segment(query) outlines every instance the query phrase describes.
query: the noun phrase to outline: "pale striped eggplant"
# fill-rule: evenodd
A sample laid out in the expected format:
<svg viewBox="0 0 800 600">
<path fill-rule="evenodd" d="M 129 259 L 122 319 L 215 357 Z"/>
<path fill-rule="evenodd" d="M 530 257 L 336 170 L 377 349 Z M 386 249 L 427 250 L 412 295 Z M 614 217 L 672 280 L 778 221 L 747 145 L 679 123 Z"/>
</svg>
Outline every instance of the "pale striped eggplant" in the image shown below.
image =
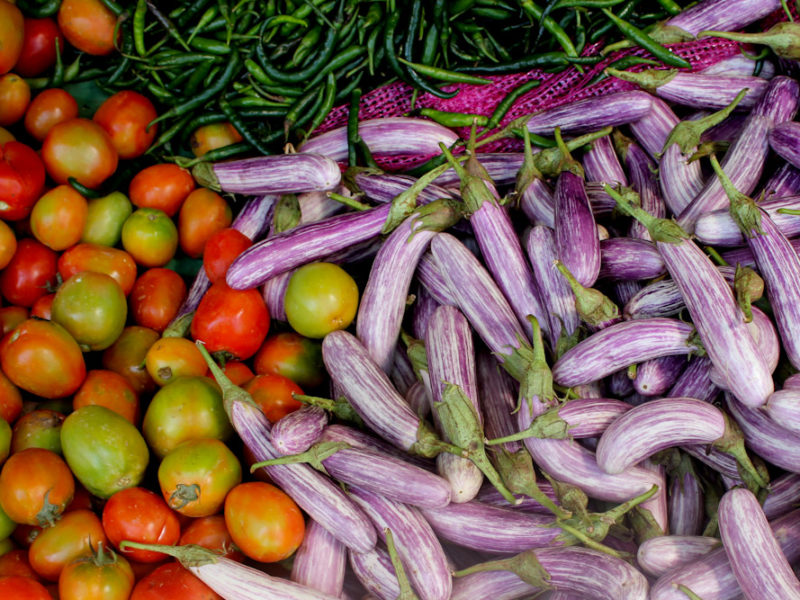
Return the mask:
<svg viewBox="0 0 800 600">
<path fill-rule="evenodd" d="M 369 551 L 362 553 L 352 551 L 348 552 L 350 566 L 353 573 L 367 591 L 380 600 L 396 600 L 401 592 L 399 583 L 389 553 L 379 545 Z"/>
<path fill-rule="evenodd" d="M 616 126 L 634 122 L 646 115 L 651 110 L 651 95 L 640 91 L 623 91 L 600 96 L 591 97 L 544 109 L 534 114 L 517 119 L 521 126 L 526 126 L 531 133 L 543 135 L 552 135 L 555 128 L 559 127 L 563 133 L 575 134 L 595 131 L 608 126 Z"/>
<path fill-rule="evenodd" d="M 800 372 L 795 374 L 791 375 L 785 379 L 783 385 L 783 389 L 790 389 L 795 390 L 800 389 Z"/>
<path fill-rule="evenodd" d="M 691 562 L 700 557 L 704 556 L 721 544 L 720 540 L 714 537 L 702 536 L 676 535 L 672 535 L 655 537 L 645 541 L 639 546 L 636 556 L 639 567 L 651 576 L 658 577 L 677 567 Z"/>
<path fill-rule="evenodd" d="M 558 416 L 568 424 L 570 437 L 574 439 L 580 439 L 598 437 L 619 417 L 632 408 L 628 403 L 610 398 L 576 398 L 558 406 L 557 410 Z"/>
<path fill-rule="evenodd" d="M 756 71 L 756 67 L 751 59 L 742 53 L 739 53 L 729 57 L 723 58 L 700 70 L 699 72 L 705 75 L 714 75 L 724 77 L 731 77 L 752 76 Z M 758 76 L 766 79 L 771 79 L 775 74 L 775 66 L 773 62 L 769 60 L 765 60 L 759 72 Z"/>
<path fill-rule="evenodd" d="M 451 293 L 446 279 L 442 274 L 440 269 L 430 251 L 422 256 L 417 266 L 416 278 L 438 304 L 457 306 L 456 297 Z"/>
<path fill-rule="evenodd" d="M 588 151 L 584 153 L 582 164 L 585 171 L 586 182 L 603 182 L 615 187 L 619 185 L 625 186 L 629 185 L 627 175 L 621 165 L 610 136 L 604 136 L 592 142 Z"/>
<path fill-rule="evenodd" d="M 411 387 L 418 382 L 413 366 L 408 356 L 402 343 L 398 342 L 389 376 L 396 389 L 401 395 L 405 395 Z"/>
<path fill-rule="evenodd" d="M 705 214 L 696 222 L 695 235 L 700 241 L 708 245 L 728 247 L 741 246 L 747 244 L 746 237 L 734 220 L 728 208 L 723 208 Z M 800 209 L 800 195 L 776 197 L 759 202 L 758 206 L 773 222 L 776 227 L 786 238 L 800 236 L 800 215 L 783 213 L 782 209 L 796 210 Z"/>
<path fill-rule="evenodd" d="M 782 389 L 775 391 L 769 398 L 764 408 L 768 416 L 782 427 L 790 430 L 800 435 L 800 391 Z"/>
<path fill-rule="evenodd" d="M 528 186 L 523 191 L 519 198 L 519 202 L 520 208 L 532 224 L 540 224 L 550 228 L 554 227 L 555 222 L 553 192 L 549 185 L 542 179 L 534 178 Z"/>
<path fill-rule="evenodd" d="M 586 192 L 593 212 L 596 217 L 612 213 L 616 206 L 616 202 L 606 193 L 602 182 L 597 182 L 587 181 L 585 185 Z"/>
<path fill-rule="evenodd" d="M 764 200 L 800 194 L 800 170 L 788 163 L 784 163 L 775 169 L 758 196 Z"/>
<path fill-rule="evenodd" d="M 416 182 L 415 178 L 407 175 L 363 172 L 355 174 L 355 183 L 367 198 L 379 203 L 389 203 L 398 195 L 406 191 Z M 455 198 L 454 192 L 434 184 L 429 184 L 417 194 L 417 203 L 421 205 L 430 203 L 438 199 Z"/>
<path fill-rule="evenodd" d="M 511 571 L 503 570 L 495 570 L 491 571 L 477 572 L 454 578 L 453 592 L 450 600 L 474 600 L 478 598 L 490 598 L 494 600 L 519 600 L 533 596 L 538 598 L 541 589 L 523 581 L 520 577 Z"/>
<path fill-rule="evenodd" d="M 796 473 L 785 473 L 771 480 L 767 488 L 767 494 L 764 500 L 762 507 L 767 518 L 771 520 L 784 515 L 797 507 L 800 502 L 800 474 Z"/>
<path fill-rule="evenodd" d="M 326 530 L 310 518 L 306 525 L 303 540 L 293 556 L 290 579 L 300 584 L 320 591 L 337 598 L 342 594 L 344 581 L 347 555 L 347 548 Z"/>
<path fill-rule="evenodd" d="M 480 152 L 480 162 L 492 181 L 499 186 L 513 185 L 516 180 L 517 174 L 523 163 L 524 157 L 523 153 L 517 152 Z M 445 171 L 434 180 L 435 185 L 447 187 L 458 187 L 460 183 L 460 178 L 457 172 L 452 168 Z"/>
<path fill-rule="evenodd" d="M 551 510 L 533 498 L 526 496 L 521 496 L 517 498 L 515 504 L 510 504 L 507 499 L 492 486 L 487 483 L 481 489 L 475 499 L 478 502 L 511 509 L 532 512 L 547 515 L 552 515 Z M 541 491 L 549 500 L 555 504 L 560 502 L 558 497 L 552 485 L 546 481 L 542 481 L 536 483 Z"/>
<path fill-rule="evenodd" d="M 645 361 L 637 365 L 636 374 L 633 380 L 634 390 L 644 396 L 662 396 L 669 390 L 688 363 L 687 356 L 670 355 Z"/>
<path fill-rule="evenodd" d="M 702 530 L 705 517 L 704 494 L 702 487 L 692 465 L 691 458 L 685 454 L 681 452 L 680 465 L 670 481 L 668 499 L 669 533 L 675 536 L 689 536 L 698 535 Z"/>
<path fill-rule="evenodd" d="M 647 240 L 629 237 L 613 237 L 600 242 L 601 264 L 599 277 L 603 279 L 620 280 L 644 280 L 659 277 L 666 273 L 666 266 L 663 258 L 654 244 Z"/>
<path fill-rule="evenodd" d="M 774 11 L 779 10 L 781 6 L 780 0 L 704 0 L 670 18 L 658 26 L 655 31 L 650 34 L 662 42 L 673 42 L 691 40 L 701 32 L 710 29 L 726 31 L 734 31 L 742 28 L 765 17 Z"/>
<path fill-rule="evenodd" d="M 295 270 L 293 269 L 274 276 L 265 281 L 261 286 L 261 292 L 271 318 L 280 321 L 288 322 L 285 310 L 284 297 L 291 278 Z"/>
<path fill-rule="evenodd" d="M 641 208 L 653 215 L 659 217 L 666 217 L 666 206 L 659 193 L 658 180 L 655 175 L 656 166 L 650 159 L 642 148 L 637 143 L 618 132 L 614 133 L 614 144 L 624 163 L 630 176 L 630 187 L 639 194 Z M 634 238 L 650 239 L 649 233 L 643 225 L 637 222 L 633 222 L 630 228 L 629 235 Z"/>
<path fill-rule="evenodd" d="M 325 410 L 319 407 L 310 405 L 304 405 L 299 409 L 287 414 L 274 423 L 271 430 L 271 441 L 276 450 L 283 455 L 297 454 L 308 450 L 319 438 L 328 421 L 328 416 Z"/>
</svg>

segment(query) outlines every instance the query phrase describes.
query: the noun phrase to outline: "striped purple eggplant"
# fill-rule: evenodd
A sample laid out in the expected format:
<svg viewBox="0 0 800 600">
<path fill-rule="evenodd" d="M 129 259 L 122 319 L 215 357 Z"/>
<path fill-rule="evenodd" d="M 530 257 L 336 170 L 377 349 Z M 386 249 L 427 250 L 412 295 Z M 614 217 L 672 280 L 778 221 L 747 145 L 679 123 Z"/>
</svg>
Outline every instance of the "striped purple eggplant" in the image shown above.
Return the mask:
<svg viewBox="0 0 800 600">
<path fill-rule="evenodd" d="M 531 115 L 517 119 L 521 127 L 526 126 L 531 133 L 543 135 L 552 135 L 555 128 L 559 127 L 563 133 L 575 134 L 595 131 L 608 126 L 616 126 L 634 122 L 646 115 L 651 110 L 651 97 L 648 93 L 639 91 L 627 91 L 587 98 L 558 106 L 547 108 Z"/>
<path fill-rule="evenodd" d="M 337 215 L 321 221 L 300 226 L 266 239 L 253 245 L 237 257 L 228 269 L 226 281 L 233 289 L 248 289 L 259 286 L 274 276 L 309 262 L 322 259 L 333 253 L 378 236 L 389 214 L 391 204 L 387 204 L 360 212 Z"/>
<path fill-rule="evenodd" d="M 599 277 L 604 279 L 619 280 L 639 280 L 652 279 L 666 274 L 666 266 L 663 258 L 654 244 L 647 240 L 629 237 L 615 237 L 600 241 L 601 265 Z"/>
<path fill-rule="evenodd" d="M 743 130 L 726 152 L 722 166 L 724 171 L 730 174 L 734 186 L 744 194 L 752 193 L 760 179 L 769 149 L 767 136 L 770 130 L 779 123 L 792 120 L 798 107 L 798 83 L 793 79 L 779 75 L 771 80 L 759 101 L 749 114 Z M 678 216 L 678 224 L 691 234 L 697 221 L 706 212 L 725 207 L 728 203 L 728 198 L 719 180 L 714 176 L 706 184 L 703 189 L 691 203 Z"/>
<path fill-rule="evenodd" d="M 552 515 L 551 510 L 534 499 L 526 496 L 517 497 L 515 505 L 510 504 L 492 485 L 484 484 L 475 499 L 478 502 L 516 510 L 532 512 L 547 515 Z M 558 497 L 552 485 L 546 481 L 536 483 L 541 491 L 549 500 L 555 504 L 559 503 Z"/>
<path fill-rule="evenodd" d="M 752 60 L 742 53 L 739 53 L 720 60 L 700 70 L 699 72 L 708 75 L 713 75 L 727 77 L 750 76 L 755 72 Z M 758 76 L 767 79 L 771 79 L 775 74 L 775 66 L 773 62 L 769 60 L 765 60 L 760 72 Z"/>
<path fill-rule="evenodd" d="M 451 293 L 446 279 L 442 273 L 433 256 L 430 251 L 422 256 L 417 266 L 416 277 L 419 282 L 438 304 L 457 306 L 457 302 L 456 297 Z"/>
<path fill-rule="evenodd" d="M 634 392 L 629 370 L 627 368 L 613 373 L 605 379 L 608 392 L 611 396 L 621 398 L 626 396 Z"/>
<path fill-rule="evenodd" d="M 637 365 L 636 374 L 633 380 L 633 385 L 636 392 L 644 396 L 662 396 L 669 390 L 688 363 L 687 357 L 674 355 L 661 357 L 646 361 Z"/>
<path fill-rule="evenodd" d="M 555 222 L 553 192 L 549 185 L 541 179 L 533 179 L 530 184 L 524 190 L 519 198 L 520 208 L 532 224 L 540 224 L 553 229 Z"/>
<path fill-rule="evenodd" d="M 739 469 L 738 464 L 732 456 L 712 446 L 702 445 L 688 445 L 680 447 L 684 452 L 718 472 L 721 476 L 736 480 L 739 476 Z"/>
<path fill-rule="evenodd" d="M 661 576 L 651 587 L 650 600 L 687 600 L 687 595 L 677 587 L 682 584 L 704 600 L 736 600 L 742 597 L 742 590 L 737 581 L 724 548 L 720 547 L 691 562 L 673 569 Z M 781 550 L 789 561 L 793 562 L 800 558 L 800 510 L 795 510 L 769 523 L 773 535 L 780 545 Z"/>
<path fill-rule="evenodd" d="M 199 185 L 218 191 L 248 195 L 300 193 L 305 192 L 331 190 L 337 187 L 341 181 L 341 171 L 335 161 L 328 157 L 318 153 L 304 152 L 300 153 L 265 156 L 214 163 L 200 162 L 193 168 L 192 173 Z"/>
<path fill-rule="evenodd" d="M 308 223 L 322 220 L 342 211 L 346 207 L 342 203 L 335 200 L 330 197 L 327 192 L 307 192 L 297 195 L 298 206 L 300 209 L 300 219 L 298 224 Z M 333 191 L 345 196 L 350 196 L 351 194 L 345 186 L 341 185 Z"/>
<path fill-rule="evenodd" d="M 780 0 L 703 0 L 663 22 L 651 34 L 658 40 L 666 43 L 691 40 L 704 30 L 712 29 L 726 31 L 735 31 L 761 19 L 781 8 Z"/>
<path fill-rule="evenodd" d="M 767 495 L 763 503 L 762 507 L 767 518 L 771 520 L 784 515 L 796 508 L 800 499 L 800 474 L 796 473 L 785 473 L 771 480 L 767 488 Z"/>
<path fill-rule="evenodd" d="M 437 232 L 449 227 L 460 218 L 460 213 L 451 201 L 441 200 L 426 205 L 407 218 L 386 238 L 372 263 L 367 283 L 362 293 L 356 319 L 356 334 L 376 363 L 387 373 L 391 370 L 394 352 L 400 332 L 410 286 L 418 261 Z"/>
<path fill-rule="evenodd" d="M 670 535 L 652 538 L 642 543 L 639 547 L 637 553 L 637 563 L 647 574 L 658 577 L 677 567 L 691 562 L 720 546 L 720 540 L 713 537 L 704 536 Z"/>
<path fill-rule="evenodd" d="M 561 261 L 557 260 L 554 265 L 568 283 L 574 296 L 576 310 L 582 322 L 586 324 L 591 331 L 603 329 L 622 320 L 618 306 L 607 296 L 597 289 L 583 286 L 574 276 Z"/>
<path fill-rule="evenodd" d="M 621 473 L 627 468 L 663 449 L 684 444 L 709 444 L 722 437 L 725 432 L 725 422 L 721 411 L 709 403 L 691 398 L 665 398 L 651 401 L 630 410 L 611 423 L 600 438 L 596 453 L 598 465 L 605 471 L 612 474 Z"/>
<path fill-rule="evenodd" d="M 793 166 L 787 163 L 783 163 L 780 167 L 776 168 L 765 184 L 758 196 L 764 200 L 800 194 L 800 170 Z"/>
<path fill-rule="evenodd" d="M 516 152 L 500 152 L 496 153 L 488 152 L 482 152 L 480 155 L 480 162 L 492 181 L 499 186 L 513 185 L 516 180 L 517 174 L 524 160 L 524 154 Z M 460 183 L 460 177 L 454 169 L 449 169 L 434 179 L 434 184 L 448 188 L 453 187 L 458 187 Z"/>
<path fill-rule="evenodd" d="M 593 141 L 588 151 L 584 154 L 582 163 L 585 171 L 586 182 L 603 182 L 615 187 L 619 185 L 628 186 L 628 179 L 616 153 L 611 136 L 605 136 Z"/>
<path fill-rule="evenodd" d="M 393 361 L 391 370 L 389 373 L 390 378 L 395 387 L 400 394 L 405 395 L 410 387 L 418 383 L 414 368 L 402 343 L 398 342 Z"/>
<path fill-rule="evenodd" d="M 746 89 L 747 93 L 738 105 L 738 109 L 748 109 L 754 106 L 766 88 L 768 82 L 765 78 L 751 76 L 727 77 L 691 72 L 683 72 L 676 69 L 661 70 L 647 69 L 638 72 L 622 71 L 610 68 L 605 71 L 621 79 L 637 84 L 643 89 L 654 93 L 668 102 L 701 109 L 721 109 L 731 104 L 741 90 Z"/>
<path fill-rule="evenodd" d="M 389 203 L 398 195 L 410 188 L 416 179 L 407 175 L 363 172 L 355 174 L 355 182 L 359 189 L 364 192 L 367 198 L 379 203 Z M 417 195 L 417 201 L 421 205 L 445 198 L 452 198 L 456 195 L 452 191 L 435 184 L 430 184 Z"/>
<path fill-rule="evenodd" d="M 372 359 L 363 344 L 353 335 L 343 330 L 326 334 L 322 344 L 323 362 L 334 383 L 341 389 L 353 408 L 370 428 L 380 436 L 403 450 L 430 456 L 438 454 L 445 446 L 411 409 L 394 387 L 386 374 Z"/>
<path fill-rule="evenodd" d="M 648 458 L 639 463 L 638 466 L 650 472 L 659 479 L 658 488 L 665 492 L 656 495 L 652 498 L 644 501 L 633 509 L 630 518 L 633 529 L 636 533 L 637 539 L 642 540 L 663 536 L 668 533 L 669 522 L 667 493 L 668 487 L 666 475 L 666 467 Z"/>
<path fill-rule="evenodd" d="M 414 337 L 418 339 L 424 339 L 428 324 L 433 313 L 441 305 L 433 296 L 424 285 L 418 285 L 414 294 L 413 313 L 411 319 L 411 332 Z"/>
<path fill-rule="evenodd" d="M 612 213 L 616 206 L 616 202 L 605 191 L 603 182 L 597 182 L 587 181 L 585 185 L 586 192 L 595 217 Z"/>
<path fill-rule="evenodd" d="M 264 282 L 261 286 L 261 292 L 269 313 L 271 319 L 286 322 L 288 321 L 285 310 L 284 298 L 291 278 L 295 271 L 293 269 L 279 274 L 275 275 Z"/>
<path fill-rule="evenodd" d="M 790 429 L 796 433 L 800 434 L 800 391 L 783 389 L 774 392 L 769 398 L 764 408 L 769 417 L 786 429 Z"/>
<path fill-rule="evenodd" d="M 681 452 L 678 466 L 669 483 L 668 505 L 669 525 L 669 533 L 675 536 L 691 536 L 698 535 L 702 530 L 705 518 L 704 493 L 699 479 L 694 470 L 691 459 L 687 454 Z"/>
<path fill-rule="evenodd" d="M 433 530 L 419 510 L 387 499 L 379 495 L 356 488 L 351 488 L 349 494 L 356 504 L 363 509 L 373 522 L 381 537 L 385 540 L 385 530 L 390 529 L 399 556 L 414 588 L 421 600 L 449 600 L 452 589 L 452 579 L 446 556 Z"/>
<path fill-rule="evenodd" d="M 567 387 L 584 384 L 603 378 L 631 365 L 661 356 L 674 355 L 687 355 L 700 350 L 691 340 L 695 332 L 693 325 L 674 319 L 660 318 L 627 321 L 616 324 L 593 334 L 570 349 L 556 361 L 553 367 L 553 377 L 556 382 Z"/>
<path fill-rule="evenodd" d="M 728 207 L 705 213 L 696 223 L 695 232 L 696 237 L 702 242 L 710 245 L 728 247 L 741 246 L 746 244 L 746 237 L 734 220 Z M 775 197 L 758 203 L 759 208 L 772 220 L 776 228 L 787 238 L 800 235 L 800 215 L 779 212 L 783 209 L 796 210 L 800 209 L 800 195 L 792 195 L 791 196 Z"/>
<path fill-rule="evenodd" d="M 719 528 L 723 546 L 737 580 L 748 600 L 756 600 L 764 598 L 779 598 L 787 600 L 800 600 L 800 584 L 772 531 L 756 496 L 749 490 L 742 488 L 735 488 L 725 493 L 720 501 L 718 512 Z"/>
<path fill-rule="evenodd" d="M 431 459 L 409 454 L 386 441 L 366 431 L 338 423 L 327 425 L 320 437 L 320 441 L 344 442 L 350 447 L 370 450 L 395 457 L 430 471 L 434 470 L 434 464 Z"/>
<path fill-rule="evenodd" d="M 787 389 L 796 390 L 800 389 L 800 372 L 795 374 L 791 375 L 785 379 L 783 385 L 783 389 Z"/>
<path fill-rule="evenodd" d="M 439 143 L 443 143 L 449 147 L 458 140 L 457 134 L 445 127 L 427 119 L 402 117 L 384 117 L 377 119 L 361 120 L 358 125 L 358 133 L 373 154 L 383 154 L 387 155 L 406 154 L 427 156 L 439 153 Z M 324 155 L 335 161 L 346 162 L 348 154 L 347 127 L 343 126 L 312 137 L 300 147 L 300 151 L 306 153 L 312 152 Z"/>
<path fill-rule="evenodd" d="M 617 418 L 631 409 L 630 405 L 625 402 L 609 398 L 577 398 L 562 404 L 557 408 L 558 416 L 568 424 L 570 437 L 577 439 L 596 437 L 600 436 Z"/>
<path fill-rule="evenodd" d="M 517 600 L 533 596 L 539 598 L 540 588 L 527 583 L 513 572 L 505 570 L 494 570 L 490 571 L 477 572 L 454 578 L 453 592 L 450 600 L 474 600 L 478 598 L 490 598 L 494 600 Z"/>
<path fill-rule="evenodd" d="M 792 121 L 786 121 L 775 126 L 769 134 L 769 143 L 774 152 L 796 168 L 800 165 L 800 146 L 798 143 L 798 134 L 800 134 L 800 123 Z"/>
<path fill-rule="evenodd" d="M 293 557 L 290 579 L 295 582 L 320 591 L 337 598 L 342 594 L 344 581 L 347 555 L 347 548 L 314 520 L 310 519 L 306 525 L 303 540 Z"/>
<path fill-rule="evenodd" d="M 658 180 L 655 175 L 656 166 L 638 143 L 616 131 L 613 136 L 615 146 L 627 169 L 630 177 L 630 184 L 633 190 L 639 194 L 641 207 L 649 213 L 658 217 L 666 217 L 666 206 L 659 193 Z M 644 226 L 635 222 L 631 224 L 629 235 L 634 238 L 649 239 L 649 234 Z"/>
<path fill-rule="evenodd" d="M 351 570 L 366 590 L 376 598 L 383 600 L 396 600 L 401 592 L 399 583 L 389 553 L 383 547 L 377 546 L 370 551 L 362 553 L 352 551 L 348 552 Z"/>
<path fill-rule="evenodd" d="M 755 269 L 756 267 L 755 259 L 751 250 L 747 247 L 741 247 L 719 253 L 723 260 L 730 264 L 740 264 Z M 792 238 L 789 241 L 793 249 L 800 255 L 800 238 Z"/>
<path fill-rule="evenodd" d="M 306 405 L 286 415 L 273 424 L 271 431 L 271 441 L 276 450 L 283 455 L 297 454 L 308 450 L 319 438 L 328 421 L 328 417 L 325 410 L 317 406 Z"/>
</svg>

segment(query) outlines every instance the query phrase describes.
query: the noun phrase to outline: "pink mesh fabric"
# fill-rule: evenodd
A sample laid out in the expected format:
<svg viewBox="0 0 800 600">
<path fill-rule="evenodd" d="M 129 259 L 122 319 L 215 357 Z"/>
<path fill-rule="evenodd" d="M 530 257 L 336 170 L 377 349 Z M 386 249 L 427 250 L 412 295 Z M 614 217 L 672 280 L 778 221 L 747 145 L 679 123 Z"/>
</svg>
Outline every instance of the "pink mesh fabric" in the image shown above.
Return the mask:
<svg viewBox="0 0 800 600">
<path fill-rule="evenodd" d="M 499 76 L 486 76 L 493 82 L 485 85 L 455 84 L 443 86 L 444 90 L 461 89 L 452 99 L 441 99 L 427 93 L 419 94 L 416 103 L 417 108 L 429 107 L 445 111 L 474 113 L 488 116 L 509 91 L 528 80 L 539 79 L 541 84 L 516 101 L 499 126 L 521 116 L 588 97 L 597 96 L 637 88 L 633 84 L 609 77 L 591 85 L 592 80 L 611 63 L 623 57 L 631 55 L 653 58 L 647 51 L 638 48 L 612 52 L 594 66 L 584 67 L 583 72 L 572 66 L 558 73 L 547 73 L 537 69 L 526 72 Z M 402 115 L 411 111 L 412 88 L 401 82 L 394 82 L 363 95 L 359 107 L 359 120 Z M 690 63 L 693 71 L 702 69 L 739 53 L 741 49 L 739 43 L 719 38 L 708 38 L 669 46 L 673 52 Z M 393 171 L 406 170 L 426 161 L 431 156 L 390 155 L 373 157 L 382 168 Z M 346 104 L 334 108 L 319 128 L 318 133 L 346 125 L 349 109 Z M 483 152 L 518 151 L 522 148 L 521 140 L 505 139 L 480 147 Z M 787 17 L 781 10 L 766 19 L 764 25 L 768 26 Z M 602 44 L 595 44 L 584 49 L 584 56 L 594 56 L 600 52 Z M 462 137 L 468 136 L 468 130 L 457 130 Z"/>
</svg>

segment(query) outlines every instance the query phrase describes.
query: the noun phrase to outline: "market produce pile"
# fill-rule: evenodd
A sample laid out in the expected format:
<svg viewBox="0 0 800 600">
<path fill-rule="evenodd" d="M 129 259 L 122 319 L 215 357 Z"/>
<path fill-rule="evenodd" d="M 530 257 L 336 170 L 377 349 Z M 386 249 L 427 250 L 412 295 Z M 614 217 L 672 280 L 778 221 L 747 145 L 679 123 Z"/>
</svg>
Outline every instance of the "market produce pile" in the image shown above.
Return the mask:
<svg viewBox="0 0 800 600">
<path fill-rule="evenodd" d="M 800 265 L 799 6 L 776 0 L 674 0 L 432 1 L 194 1 L 163 7 L 152 1 L 0 1 L 0 562 L 0 598 L 120 599 L 217 598 L 492 600 L 800 599 Z"/>
</svg>

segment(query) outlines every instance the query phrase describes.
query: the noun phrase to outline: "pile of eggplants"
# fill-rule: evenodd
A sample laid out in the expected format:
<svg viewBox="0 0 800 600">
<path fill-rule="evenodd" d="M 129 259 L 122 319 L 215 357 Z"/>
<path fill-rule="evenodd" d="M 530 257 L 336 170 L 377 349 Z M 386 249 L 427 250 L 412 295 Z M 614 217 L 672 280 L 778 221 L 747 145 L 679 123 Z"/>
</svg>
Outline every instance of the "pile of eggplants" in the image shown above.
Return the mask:
<svg viewBox="0 0 800 600">
<path fill-rule="evenodd" d="M 480 131 L 469 142 L 430 120 L 399 118 L 359 124 L 361 140 L 376 154 L 442 151 L 449 161 L 422 176 L 362 170 L 340 173 L 349 145 L 345 129 L 310 138 L 295 154 L 205 165 L 196 175 L 207 185 L 247 201 L 234 225 L 259 239 L 233 262 L 226 277 L 233 289 L 261 288 L 273 318 L 284 319 L 283 293 L 294 269 L 312 261 L 337 262 L 361 278 L 362 294 L 355 324 L 322 339 L 323 360 L 330 377 L 330 399 L 305 398 L 310 404 L 271 426 L 242 390 L 224 385 L 227 410 L 235 428 L 260 465 L 308 513 L 310 525 L 283 598 L 408 598 L 427 600 L 539 598 L 633 600 L 800 598 L 800 583 L 793 571 L 800 559 L 800 124 L 794 121 L 800 101 L 800 85 L 769 60 L 755 77 L 750 62 L 738 56 L 702 72 L 610 72 L 632 83 L 629 90 L 544 110 L 516 120 L 504 133 L 526 137 L 525 153 L 480 154 Z M 755 16 L 740 2 L 705 1 L 665 24 L 691 32 L 742 30 Z M 556 148 L 532 149 L 528 133 L 555 138 Z M 193 569 L 213 586 L 226 563 L 215 569 Z M 208 286 L 199 275 L 195 298 Z M 191 315 L 192 294 L 180 314 Z"/>
</svg>

